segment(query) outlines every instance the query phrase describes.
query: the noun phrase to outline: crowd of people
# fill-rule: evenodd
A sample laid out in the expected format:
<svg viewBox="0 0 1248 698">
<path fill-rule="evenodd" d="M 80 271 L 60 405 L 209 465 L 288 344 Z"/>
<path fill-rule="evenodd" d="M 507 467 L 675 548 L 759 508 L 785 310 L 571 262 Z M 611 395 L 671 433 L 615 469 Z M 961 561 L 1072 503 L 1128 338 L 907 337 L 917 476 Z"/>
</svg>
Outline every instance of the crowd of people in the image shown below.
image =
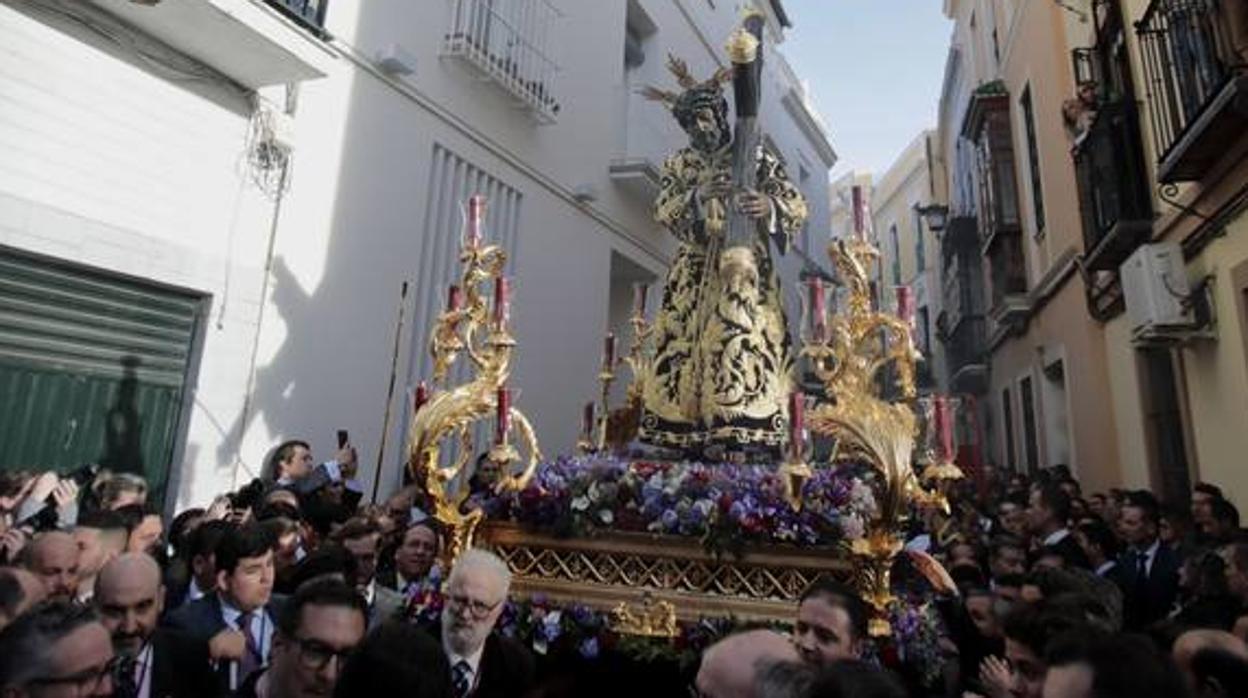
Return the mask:
<svg viewBox="0 0 1248 698">
<path fill-rule="evenodd" d="M 369 696 L 473 698 L 617 694 L 619 687 L 570 681 L 497 626 L 511 593 L 508 566 L 488 550 L 468 549 L 448 571 L 438 566 L 443 538 L 416 488 L 404 488 L 381 504 L 364 504 L 354 480 L 356 457 L 349 445 L 318 465 L 306 443 L 292 440 L 275 448 L 263 478 L 166 522 L 149 501 L 146 483 L 136 476 L 97 472 L 0 474 L 0 696 L 242 697 Z M 1060 465 L 1029 478 L 987 469 L 951 493 L 951 513 L 917 515 L 906 546 L 942 560 L 952 585 L 934 592 L 941 619 L 943 664 L 938 685 L 917 686 L 903 666 L 885 667 L 867 650 L 869 609 L 851 588 L 828 578 L 814 582 L 781 626 L 739 630 L 707 648 L 688 685 L 658 688 L 658 695 L 695 695 L 719 698 L 904 697 L 908 695 L 981 696 L 985 698 L 1115 698 L 1248 696 L 1248 554 L 1235 507 L 1216 486 L 1198 484 L 1183 508 L 1161 505 L 1149 491 L 1115 491 L 1084 496 L 1077 481 Z M 435 622 L 421 622 L 412 602 L 436 589 L 445 602 Z"/>
</svg>

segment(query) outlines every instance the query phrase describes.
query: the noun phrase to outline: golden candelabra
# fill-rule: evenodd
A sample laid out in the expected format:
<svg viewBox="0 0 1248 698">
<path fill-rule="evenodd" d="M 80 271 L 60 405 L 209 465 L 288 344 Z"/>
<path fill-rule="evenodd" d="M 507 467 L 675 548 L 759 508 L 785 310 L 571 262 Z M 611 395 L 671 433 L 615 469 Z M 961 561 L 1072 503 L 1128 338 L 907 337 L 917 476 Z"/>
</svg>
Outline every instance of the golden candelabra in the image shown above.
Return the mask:
<svg viewBox="0 0 1248 698">
<path fill-rule="evenodd" d="M 804 416 L 811 432 L 836 439 L 838 460 L 866 460 L 880 477 L 874 484 L 877 506 L 875 517 L 866 522 L 865 536 L 851 544 L 860 592 L 876 613 L 869 626 L 873 636 L 889 635 L 890 630 L 884 614 L 893 599 L 890 589 L 890 569 L 903 544 L 901 530 L 912 504 L 948 508 L 942 494 L 924 488 L 915 474 L 912 461 L 918 424 L 909 402 L 915 398 L 915 362 L 922 358 L 914 344 L 908 320 L 873 308 L 869 270 L 874 267 L 880 253 L 863 235 L 834 241 L 827 250 L 846 292 L 846 307 L 839 312 L 823 313 L 822 307 L 811 309 L 820 332 L 808 338 L 800 354 L 811 361 L 815 375 L 823 384 L 830 401 L 818 404 Z M 795 448 L 780 470 L 792 501 L 800 506 L 800 490 L 811 471 Z M 895 367 L 897 399 L 887 399 L 880 373 L 890 366 Z"/>
<path fill-rule="evenodd" d="M 628 320 L 632 330 L 631 343 L 627 354 L 617 358 L 615 354 L 613 333 L 607 336 L 602 366 L 598 375 L 600 387 L 598 416 L 594 424 L 593 434 L 583 434 L 578 443 L 578 449 L 583 453 L 601 453 L 606 451 L 611 440 L 609 435 L 612 413 L 610 405 L 610 390 L 622 364 L 627 367 L 631 378 L 626 393 L 624 410 L 641 410 L 645 383 L 652 361 L 649 349 L 649 342 L 653 331 L 645 318 L 645 297 L 649 286 L 638 283 L 632 316 Z"/>
<path fill-rule="evenodd" d="M 534 430 L 525 415 L 510 404 L 510 392 L 505 389 L 516 342 L 507 329 L 508 286 L 503 273 L 507 253 L 499 246 L 482 244 L 480 233 L 485 201 L 475 196 L 469 202 L 469 230 L 462 240 L 460 258 L 462 269 L 459 284 L 452 287 L 448 307 L 436 320 L 430 346 L 434 361 L 434 383 L 443 385 L 460 354 L 466 355 L 474 376 L 464 384 L 435 391 L 413 416 L 409 430 L 408 466 L 416 482 L 422 483 L 434 510 L 433 515 L 448 533 L 441 560 L 447 571 L 462 552 L 470 548 L 483 513 L 478 509 L 464 512 L 464 505 L 470 494 L 470 476 L 487 474 L 468 469 L 475 451 L 474 426 L 482 420 L 499 419 L 495 441 L 480 465 L 488 464 L 495 492 L 522 490 L 532 477 L 541 456 Z M 481 287 L 489 280 L 495 283 L 493 315 Z M 448 438 L 459 444 L 454 453 L 444 460 L 442 450 Z M 528 457 L 523 457 L 511 438 L 513 433 Z"/>
</svg>

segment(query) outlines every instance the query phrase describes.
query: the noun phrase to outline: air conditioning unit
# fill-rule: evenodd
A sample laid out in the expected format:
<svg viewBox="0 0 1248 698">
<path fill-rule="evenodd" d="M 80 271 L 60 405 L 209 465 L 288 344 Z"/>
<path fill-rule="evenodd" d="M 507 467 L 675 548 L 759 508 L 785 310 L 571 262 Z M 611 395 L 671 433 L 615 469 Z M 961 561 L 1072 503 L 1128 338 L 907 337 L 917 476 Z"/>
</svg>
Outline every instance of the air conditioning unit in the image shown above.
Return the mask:
<svg viewBox="0 0 1248 698">
<path fill-rule="evenodd" d="M 1138 340 L 1181 338 L 1197 328 L 1191 300 L 1191 291 L 1181 249 L 1176 242 L 1160 242 L 1141 245 L 1120 267 L 1125 304 L 1133 336 Z"/>
</svg>

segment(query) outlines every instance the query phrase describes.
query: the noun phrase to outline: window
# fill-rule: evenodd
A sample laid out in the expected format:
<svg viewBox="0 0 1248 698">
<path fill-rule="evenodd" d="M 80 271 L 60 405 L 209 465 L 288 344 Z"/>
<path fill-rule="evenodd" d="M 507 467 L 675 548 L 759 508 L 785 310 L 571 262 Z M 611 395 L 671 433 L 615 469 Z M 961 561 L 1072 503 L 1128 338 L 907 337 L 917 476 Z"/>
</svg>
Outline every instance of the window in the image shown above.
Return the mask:
<svg viewBox="0 0 1248 698">
<path fill-rule="evenodd" d="M 1032 193 L 1035 223 L 1037 235 L 1042 234 L 1045 228 L 1045 215 L 1039 159 L 1039 151 L 1036 133 L 1032 100 L 1029 85 L 1024 90 L 1020 102 L 1023 113 L 1027 143 L 1030 178 Z"/>
<path fill-rule="evenodd" d="M 1011 397 L 1011 392 L 1009 388 L 1002 389 L 1002 407 L 1004 442 L 1005 453 L 1003 454 L 1006 467 L 1011 470 L 1016 468 L 1014 436 Z"/>
<path fill-rule="evenodd" d="M 1038 438 L 1034 393 L 1031 377 L 1025 377 L 1020 382 L 1020 399 L 1022 403 L 1026 466 L 1028 472 L 1033 472 L 1039 467 Z"/>
</svg>

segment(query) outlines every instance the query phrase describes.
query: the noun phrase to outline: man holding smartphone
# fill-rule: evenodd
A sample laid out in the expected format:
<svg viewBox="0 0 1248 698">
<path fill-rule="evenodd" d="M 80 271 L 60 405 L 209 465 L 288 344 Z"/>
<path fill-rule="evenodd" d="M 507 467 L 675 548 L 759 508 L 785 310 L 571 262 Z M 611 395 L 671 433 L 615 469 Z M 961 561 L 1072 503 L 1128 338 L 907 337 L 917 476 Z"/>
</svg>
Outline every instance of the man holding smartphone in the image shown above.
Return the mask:
<svg viewBox="0 0 1248 698">
<path fill-rule="evenodd" d="M 311 494 L 332 483 L 354 480 L 357 468 L 357 457 L 355 449 L 347 441 L 345 431 L 339 431 L 339 450 L 333 460 L 316 465 L 308 443 L 301 440 L 291 440 L 283 443 L 276 448 L 270 460 L 270 472 L 276 488 L 290 489 L 300 495 Z"/>
</svg>

